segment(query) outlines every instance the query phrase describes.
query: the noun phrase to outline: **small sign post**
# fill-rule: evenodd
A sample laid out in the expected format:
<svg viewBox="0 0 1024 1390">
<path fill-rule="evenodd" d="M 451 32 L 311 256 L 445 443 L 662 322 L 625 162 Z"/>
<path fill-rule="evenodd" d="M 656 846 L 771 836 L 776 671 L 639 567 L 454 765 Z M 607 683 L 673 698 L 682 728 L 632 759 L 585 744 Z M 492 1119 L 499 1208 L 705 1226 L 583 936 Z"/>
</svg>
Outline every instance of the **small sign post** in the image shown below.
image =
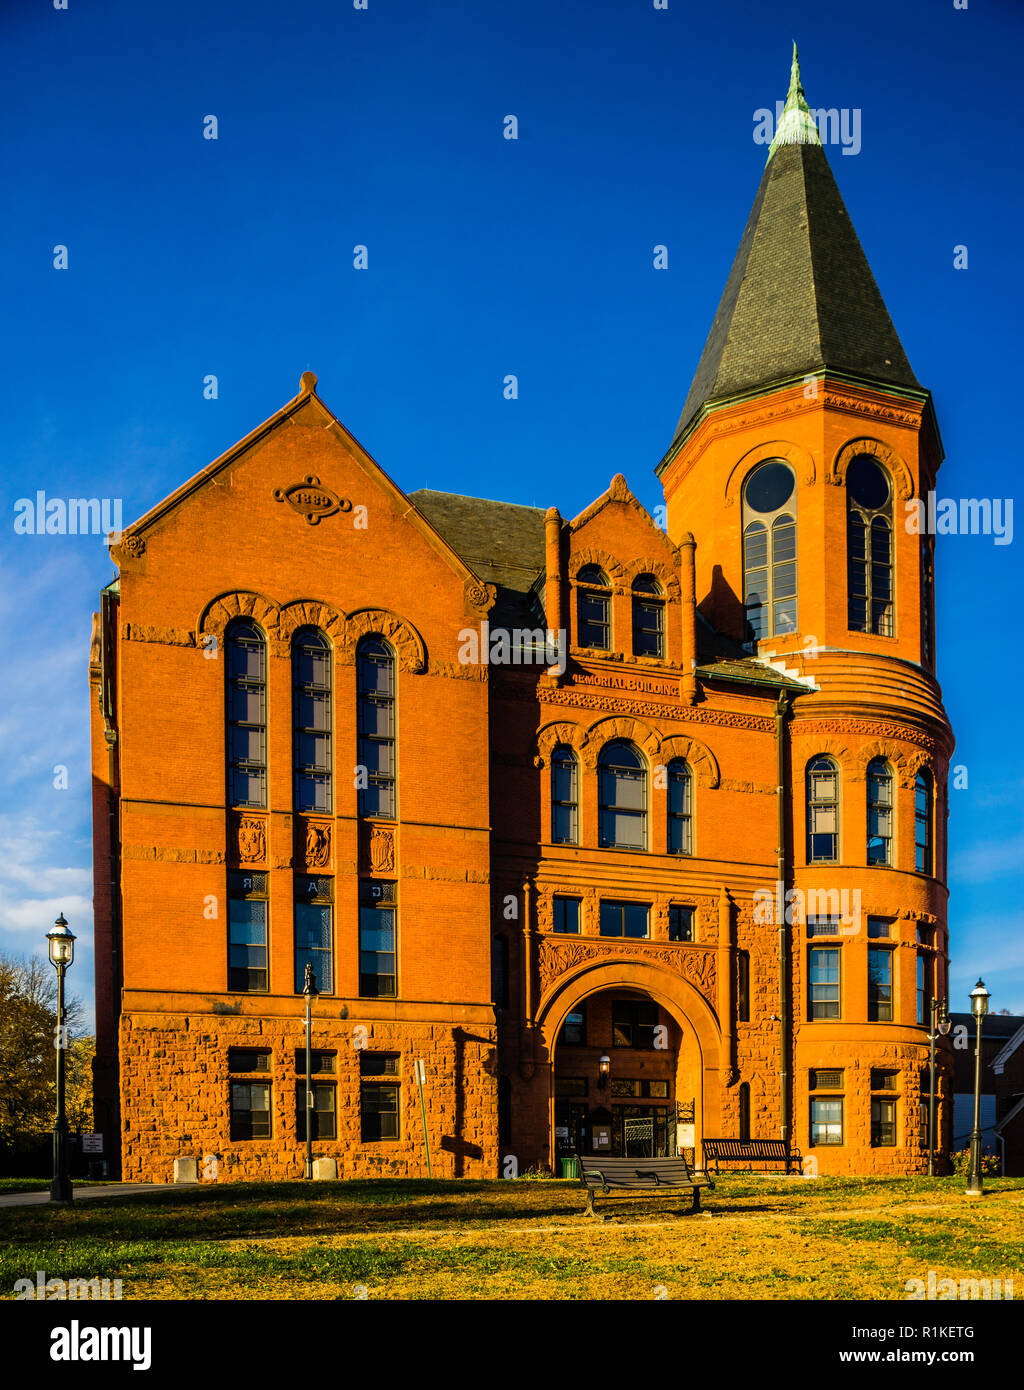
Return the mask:
<svg viewBox="0 0 1024 1390">
<path fill-rule="evenodd" d="M 423 1086 L 425 1079 L 425 1065 L 422 1059 L 417 1059 L 414 1063 L 414 1074 L 418 1084 L 419 1098 L 427 1161 L 428 1177 L 432 1177 L 432 1173 L 428 1133 L 423 1090 Z"/>
</svg>

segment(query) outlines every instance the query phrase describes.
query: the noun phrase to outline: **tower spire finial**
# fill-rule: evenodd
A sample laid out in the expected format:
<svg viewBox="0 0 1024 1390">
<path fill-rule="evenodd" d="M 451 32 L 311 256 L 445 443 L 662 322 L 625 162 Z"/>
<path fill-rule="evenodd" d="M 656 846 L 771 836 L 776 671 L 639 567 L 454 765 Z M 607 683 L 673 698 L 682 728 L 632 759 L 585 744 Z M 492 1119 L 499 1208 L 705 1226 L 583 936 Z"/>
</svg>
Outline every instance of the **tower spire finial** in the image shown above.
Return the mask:
<svg viewBox="0 0 1024 1390">
<path fill-rule="evenodd" d="M 821 144 L 816 124 L 806 100 L 801 78 L 797 45 L 794 39 L 789 88 L 784 108 L 768 153 L 769 162 L 779 146 L 787 144 Z"/>
</svg>

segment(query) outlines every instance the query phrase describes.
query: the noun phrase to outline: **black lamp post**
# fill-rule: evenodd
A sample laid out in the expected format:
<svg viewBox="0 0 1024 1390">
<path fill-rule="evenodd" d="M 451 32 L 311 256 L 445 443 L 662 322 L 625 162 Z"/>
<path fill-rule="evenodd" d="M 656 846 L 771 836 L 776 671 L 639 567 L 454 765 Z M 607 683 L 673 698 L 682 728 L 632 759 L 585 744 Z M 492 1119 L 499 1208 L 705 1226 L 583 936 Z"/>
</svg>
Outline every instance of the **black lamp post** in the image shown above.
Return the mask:
<svg viewBox="0 0 1024 1390">
<path fill-rule="evenodd" d="M 966 1191 L 968 1196 L 981 1196 L 983 1191 L 982 1172 L 982 1139 L 980 1123 L 981 1070 L 982 1064 L 982 1022 L 987 1013 L 990 995 L 980 978 L 970 996 L 972 1012 L 976 1020 L 976 1040 L 973 1129 L 970 1138 L 970 1161 Z"/>
<path fill-rule="evenodd" d="M 312 963 L 307 963 L 305 967 L 304 981 L 305 1015 L 305 1069 L 306 1073 L 305 1094 L 306 1099 L 305 1112 L 305 1137 L 306 1145 L 305 1168 L 305 1177 L 308 1181 L 313 1175 L 312 1132 L 313 1110 L 313 1101 L 311 1055 L 311 1006 L 313 996 L 318 993 Z"/>
<path fill-rule="evenodd" d="M 56 1059 L 56 1114 L 53 1131 L 53 1176 L 50 1198 L 51 1203 L 68 1204 L 73 1202 L 73 1190 L 69 1174 L 68 1151 L 68 1132 L 66 1116 L 66 1066 L 67 1030 L 64 997 L 65 972 L 73 962 L 75 938 L 61 912 L 55 922 L 54 929 L 47 934 L 49 957 L 58 974 L 58 994 L 57 1025 L 55 1041 Z"/>
<path fill-rule="evenodd" d="M 928 1121 L 928 1176 L 935 1176 L 935 1161 L 937 1120 L 936 1111 L 936 1047 L 937 1035 L 946 1036 L 952 1028 L 946 1001 L 933 998 L 930 1002 L 931 1020 L 929 1043 L 930 1047 L 929 1102 Z"/>
</svg>

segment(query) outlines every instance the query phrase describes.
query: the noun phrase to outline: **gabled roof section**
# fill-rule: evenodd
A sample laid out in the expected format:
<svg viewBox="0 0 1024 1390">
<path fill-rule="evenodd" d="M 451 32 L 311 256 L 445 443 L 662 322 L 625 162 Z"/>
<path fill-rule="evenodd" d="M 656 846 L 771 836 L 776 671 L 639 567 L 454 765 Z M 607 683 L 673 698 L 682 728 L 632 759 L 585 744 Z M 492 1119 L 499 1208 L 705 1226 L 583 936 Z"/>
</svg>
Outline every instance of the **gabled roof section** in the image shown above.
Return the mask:
<svg viewBox="0 0 1024 1390">
<path fill-rule="evenodd" d="M 790 92 L 757 194 L 674 435 L 674 446 L 706 407 L 775 384 L 826 371 L 926 394 L 913 373 L 836 184 L 804 97 L 795 50 Z"/>
<path fill-rule="evenodd" d="M 247 451 L 285 424 L 302 409 L 311 405 L 321 417 L 325 428 L 347 446 L 357 466 L 384 491 L 397 513 L 404 516 L 421 534 L 462 581 L 471 580 L 479 585 L 480 577 L 432 524 L 321 400 L 316 393 L 317 377 L 312 371 L 306 371 L 301 376 L 299 393 L 259 426 L 141 517 L 121 534 L 121 541 L 142 535 L 201 490 L 244 456 Z M 116 559 L 117 546 L 111 546 Z"/>
<path fill-rule="evenodd" d="M 613 503 L 621 503 L 630 506 L 644 519 L 660 539 L 661 543 L 671 551 L 676 549 L 666 532 L 658 526 L 651 515 L 629 488 L 624 475 L 617 473 L 613 478 L 607 491 L 600 496 L 568 524 L 569 532 L 574 532 L 582 528 L 608 506 Z"/>
<path fill-rule="evenodd" d="M 1022 1095 L 1015 1105 L 1010 1109 L 1006 1115 L 994 1125 L 994 1132 L 1001 1135 L 1004 1130 L 1024 1109 L 1024 1095 Z"/>
<path fill-rule="evenodd" d="M 992 1061 L 992 1070 L 997 1074 L 1002 1074 L 1006 1064 L 1014 1054 L 1024 1043 L 1024 1024 L 1012 1036 Z"/>
</svg>

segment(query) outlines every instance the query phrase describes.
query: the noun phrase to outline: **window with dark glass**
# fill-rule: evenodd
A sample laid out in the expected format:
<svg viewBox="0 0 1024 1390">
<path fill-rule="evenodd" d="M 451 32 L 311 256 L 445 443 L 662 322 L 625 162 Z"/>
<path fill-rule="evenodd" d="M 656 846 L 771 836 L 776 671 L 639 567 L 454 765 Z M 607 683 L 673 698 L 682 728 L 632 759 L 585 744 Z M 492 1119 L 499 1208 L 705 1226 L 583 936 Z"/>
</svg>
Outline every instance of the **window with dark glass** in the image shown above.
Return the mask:
<svg viewBox="0 0 1024 1390">
<path fill-rule="evenodd" d="M 670 854 L 693 855 L 693 776 L 689 766 L 682 758 L 671 761 L 667 769 L 668 779 L 668 850 Z"/>
<path fill-rule="evenodd" d="M 610 1093 L 613 1098 L 637 1098 L 668 1099 L 669 1093 L 669 1082 L 662 1080 L 639 1078 L 613 1078 L 610 1084 Z"/>
<path fill-rule="evenodd" d="M 361 879 L 359 885 L 359 993 L 361 998 L 395 998 L 397 991 L 397 952 L 396 937 L 397 915 L 397 884 L 387 880 Z"/>
<path fill-rule="evenodd" d="M 617 741 L 608 744 L 601 750 L 598 769 L 599 815 L 599 842 L 601 847 L 646 849 L 647 787 L 646 766 L 637 750 L 627 742 Z"/>
<path fill-rule="evenodd" d="M 637 1001 L 615 1000 L 612 1005 L 613 1017 L 613 1046 L 641 1050 L 650 1050 L 654 1049 L 655 1031 L 659 1021 L 659 1010 L 656 1004 Z"/>
<path fill-rule="evenodd" d="M 607 577 L 598 565 L 588 565 L 581 568 L 576 577 L 578 642 L 580 646 L 600 650 L 609 650 L 611 643 L 611 587 Z"/>
<path fill-rule="evenodd" d="M 362 1142 L 392 1141 L 400 1138 L 400 1097 L 399 1058 L 397 1054 L 362 1051 L 360 1055 L 360 1110 Z"/>
<path fill-rule="evenodd" d="M 663 590 L 652 574 L 638 576 L 632 586 L 633 655 L 664 658 L 664 623 L 665 607 Z"/>
<path fill-rule="evenodd" d="M 796 523 L 793 508 L 795 477 L 788 465 L 780 460 L 771 460 L 756 467 L 744 483 L 742 508 L 744 603 L 747 623 L 746 640 L 751 644 L 762 638 L 782 635 L 797 631 L 797 568 Z"/>
<path fill-rule="evenodd" d="M 919 952 L 917 959 L 917 985 L 916 996 L 917 1000 L 916 1019 L 917 1024 L 930 1023 L 930 1002 L 932 997 L 931 980 L 932 962 L 931 957 L 923 952 Z"/>
<path fill-rule="evenodd" d="M 648 938 L 648 933 L 650 905 L 628 902 L 601 901 L 600 906 L 600 935 L 611 937 Z"/>
<path fill-rule="evenodd" d="M 580 932 L 580 914 L 581 900 L 575 897 L 554 895 L 553 900 L 553 929 L 555 933 L 575 934 Z"/>
<path fill-rule="evenodd" d="M 311 1130 L 313 1140 L 335 1139 L 337 1135 L 336 1114 L 336 1084 L 331 1082 L 312 1081 L 313 1105 L 311 1109 L 312 1123 Z M 296 1082 L 296 1132 L 299 1140 L 304 1142 L 306 1135 L 306 1085 L 304 1079 Z"/>
<path fill-rule="evenodd" d="M 311 1052 L 311 1072 L 316 1075 L 321 1074 L 337 1074 L 337 1061 L 336 1052 L 313 1048 Z M 295 1066 L 297 1074 L 305 1075 L 306 1063 L 306 1054 L 304 1047 L 295 1050 Z"/>
<path fill-rule="evenodd" d="M 811 1019 L 840 1019 L 840 947 L 808 947 L 809 1011 Z"/>
<path fill-rule="evenodd" d="M 836 862 L 838 858 L 839 822 L 839 768 L 829 756 L 818 756 L 807 767 L 808 844 L 807 857 L 809 863 L 824 862 Z"/>
<path fill-rule="evenodd" d="M 679 942 L 692 942 L 695 938 L 694 934 L 695 908 L 685 905 L 669 904 L 669 940 Z"/>
<path fill-rule="evenodd" d="M 267 803 L 266 764 L 266 644 L 261 630 L 251 622 L 236 622 L 229 627 L 226 637 L 227 772 L 228 798 L 231 806 L 265 808 Z"/>
<path fill-rule="evenodd" d="M 578 844 L 578 764 L 574 753 L 569 748 L 559 747 L 553 751 L 551 759 L 552 842 L 560 844 Z"/>
<path fill-rule="evenodd" d="M 584 1077 L 564 1077 L 558 1076 L 555 1081 L 555 1095 L 559 1098 L 575 1098 L 588 1096 L 588 1079 Z"/>
<path fill-rule="evenodd" d="M 268 928 L 269 908 L 266 873 L 228 872 L 229 949 L 228 954 L 228 992 L 266 992 L 269 987 L 268 956 Z"/>
<path fill-rule="evenodd" d="M 843 1094 L 828 1094 L 829 1092 L 842 1093 L 844 1086 L 844 1074 L 842 1069 L 816 1069 L 809 1072 L 809 1090 L 813 1093 L 810 1100 L 810 1146 L 843 1145 Z"/>
<path fill-rule="evenodd" d="M 332 653 L 326 638 L 315 629 L 306 628 L 297 631 L 292 642 L 295 811 L 330 814 L 332 808 L 331 707 L 331 679 Z"/>
<path fill-rule="evenodd" d="M 934 579 L 934 538 L 930 536 L 922 536 L 920 542 L 921 633 L 922 658 L 927 666 L 931 667 L 934 661 L 933 593 Z"/>
<path fill-rule="evenodd" d="M 558 1035 L 558 1043 L 569 1046 L 586 1046 L 586 1022 L 584 1005 L 581 1004 L 567 1014 Z"/>
<path fill-rule="evenodd" d="M 868 945 L 868 1021 L 882 1021 L 891 1022 L 893 1018 L 893 973 L 892 969 L 893 953 L 889 946 Z"/>
<path fill-rule="evenodd" d="M 244 1073 L 267 1072 L 271 1071 L 271 1055 L 268 1049 L 257 1049 L 230 1048 L 229 1053 L 228 1069 L 230 1073 Z"/>
<path fill-rule="evenodd" d="M 305 985 L 305 965 L 313 964 L 315 982 L 318 993 L 333 994 L 333 878 L 296 875 L 294 879 L 294 895 L 295 993 L 302 993 Z"/>
<path fill-rule="evenodd" d="M 893 795 L 893 776 L 891 768 L 885 759 L 879 758 L 869 762 L 867 773 L 867 861 L 869 865 L 890 865 L 891 861 Z"/>
<path fill-rule="evenodd" d="M 750 1131 L 750 1087 L 748 1082 L 741 1082 L 739 1089 L 739 1140 L 744 1143 L 749 1142 L 751 1136 Z"/>
<path fill-rule="evenodd" d="M 825 915 L 807 915 L 806 920 L 806 934 L 808 938 L 833 937 L 841 935 L 841 917 L 838 913 Z"/>
<path fill-rule="evenodd" d="M 271 1110 L 271 1082 L 230 1082 L 230 1137 L 232 1141 L 268 1138 L 272 1137 Z"/>
<path fill-rule="evenodd" d="M 929 874 L 932 872 L 932 785 L 929 772 L 922 770 L 917 773 L 915 781 L 915 866 L 918 872 Z"/>
<path fill-rule="evenodd" d="M 494 1005 L 501 1009 L 509 1009 L 509 987 L 510 983 L 509 968 L 509 944 L 507 936 L 500 934 L 494 938 L 494 949 L 492 957 L 492 992 Z"/>
<path fill-rule="evenodd" d="M 872 1091 L 894 1091 L 898 1089 L 898 1072 L 885 1070 L 871 1069 L 870 1083 Z"/>
<path fill-rule="evenodd" d="M 365 771 L 358 792 L 358 810 L 360 816 L 395 820 L 396 810 L 395 670 L 395 659 L 392 649 L 378 637 L 368 637 L 361 641 L 357 649 L 358 763 Z"/>
<path fill-rule="evenodd" d="M 870 455 L 861 455 L 852 460 L 847 471 L 848 630 L 887 636 L 894 634 L 892 492 L 887 474 Z"/>
<path fill-rule="evenodd" d="M 896 1145 L 896 1101 L 895 1097 L 873 1096 L 871 1100 L 871 1145 L 875 1147 L 888 1147 Z"/>
<path fill-rule="evenodd" d="M 868 917 L 867 932 L 869 938 L 882 939 L 889 939 L 891 935 L 891 922 L 885 919 L 876 917 Z"/>
<path fill-rule="evenodd" d="M 737 1008 L 737 1019 L 741 1022 L 748 1022 L 750 1017 L 750 955 L 746 950 L 739 950 L 736 955 L 737 990 L 736 994 Z"/>
</svg>

